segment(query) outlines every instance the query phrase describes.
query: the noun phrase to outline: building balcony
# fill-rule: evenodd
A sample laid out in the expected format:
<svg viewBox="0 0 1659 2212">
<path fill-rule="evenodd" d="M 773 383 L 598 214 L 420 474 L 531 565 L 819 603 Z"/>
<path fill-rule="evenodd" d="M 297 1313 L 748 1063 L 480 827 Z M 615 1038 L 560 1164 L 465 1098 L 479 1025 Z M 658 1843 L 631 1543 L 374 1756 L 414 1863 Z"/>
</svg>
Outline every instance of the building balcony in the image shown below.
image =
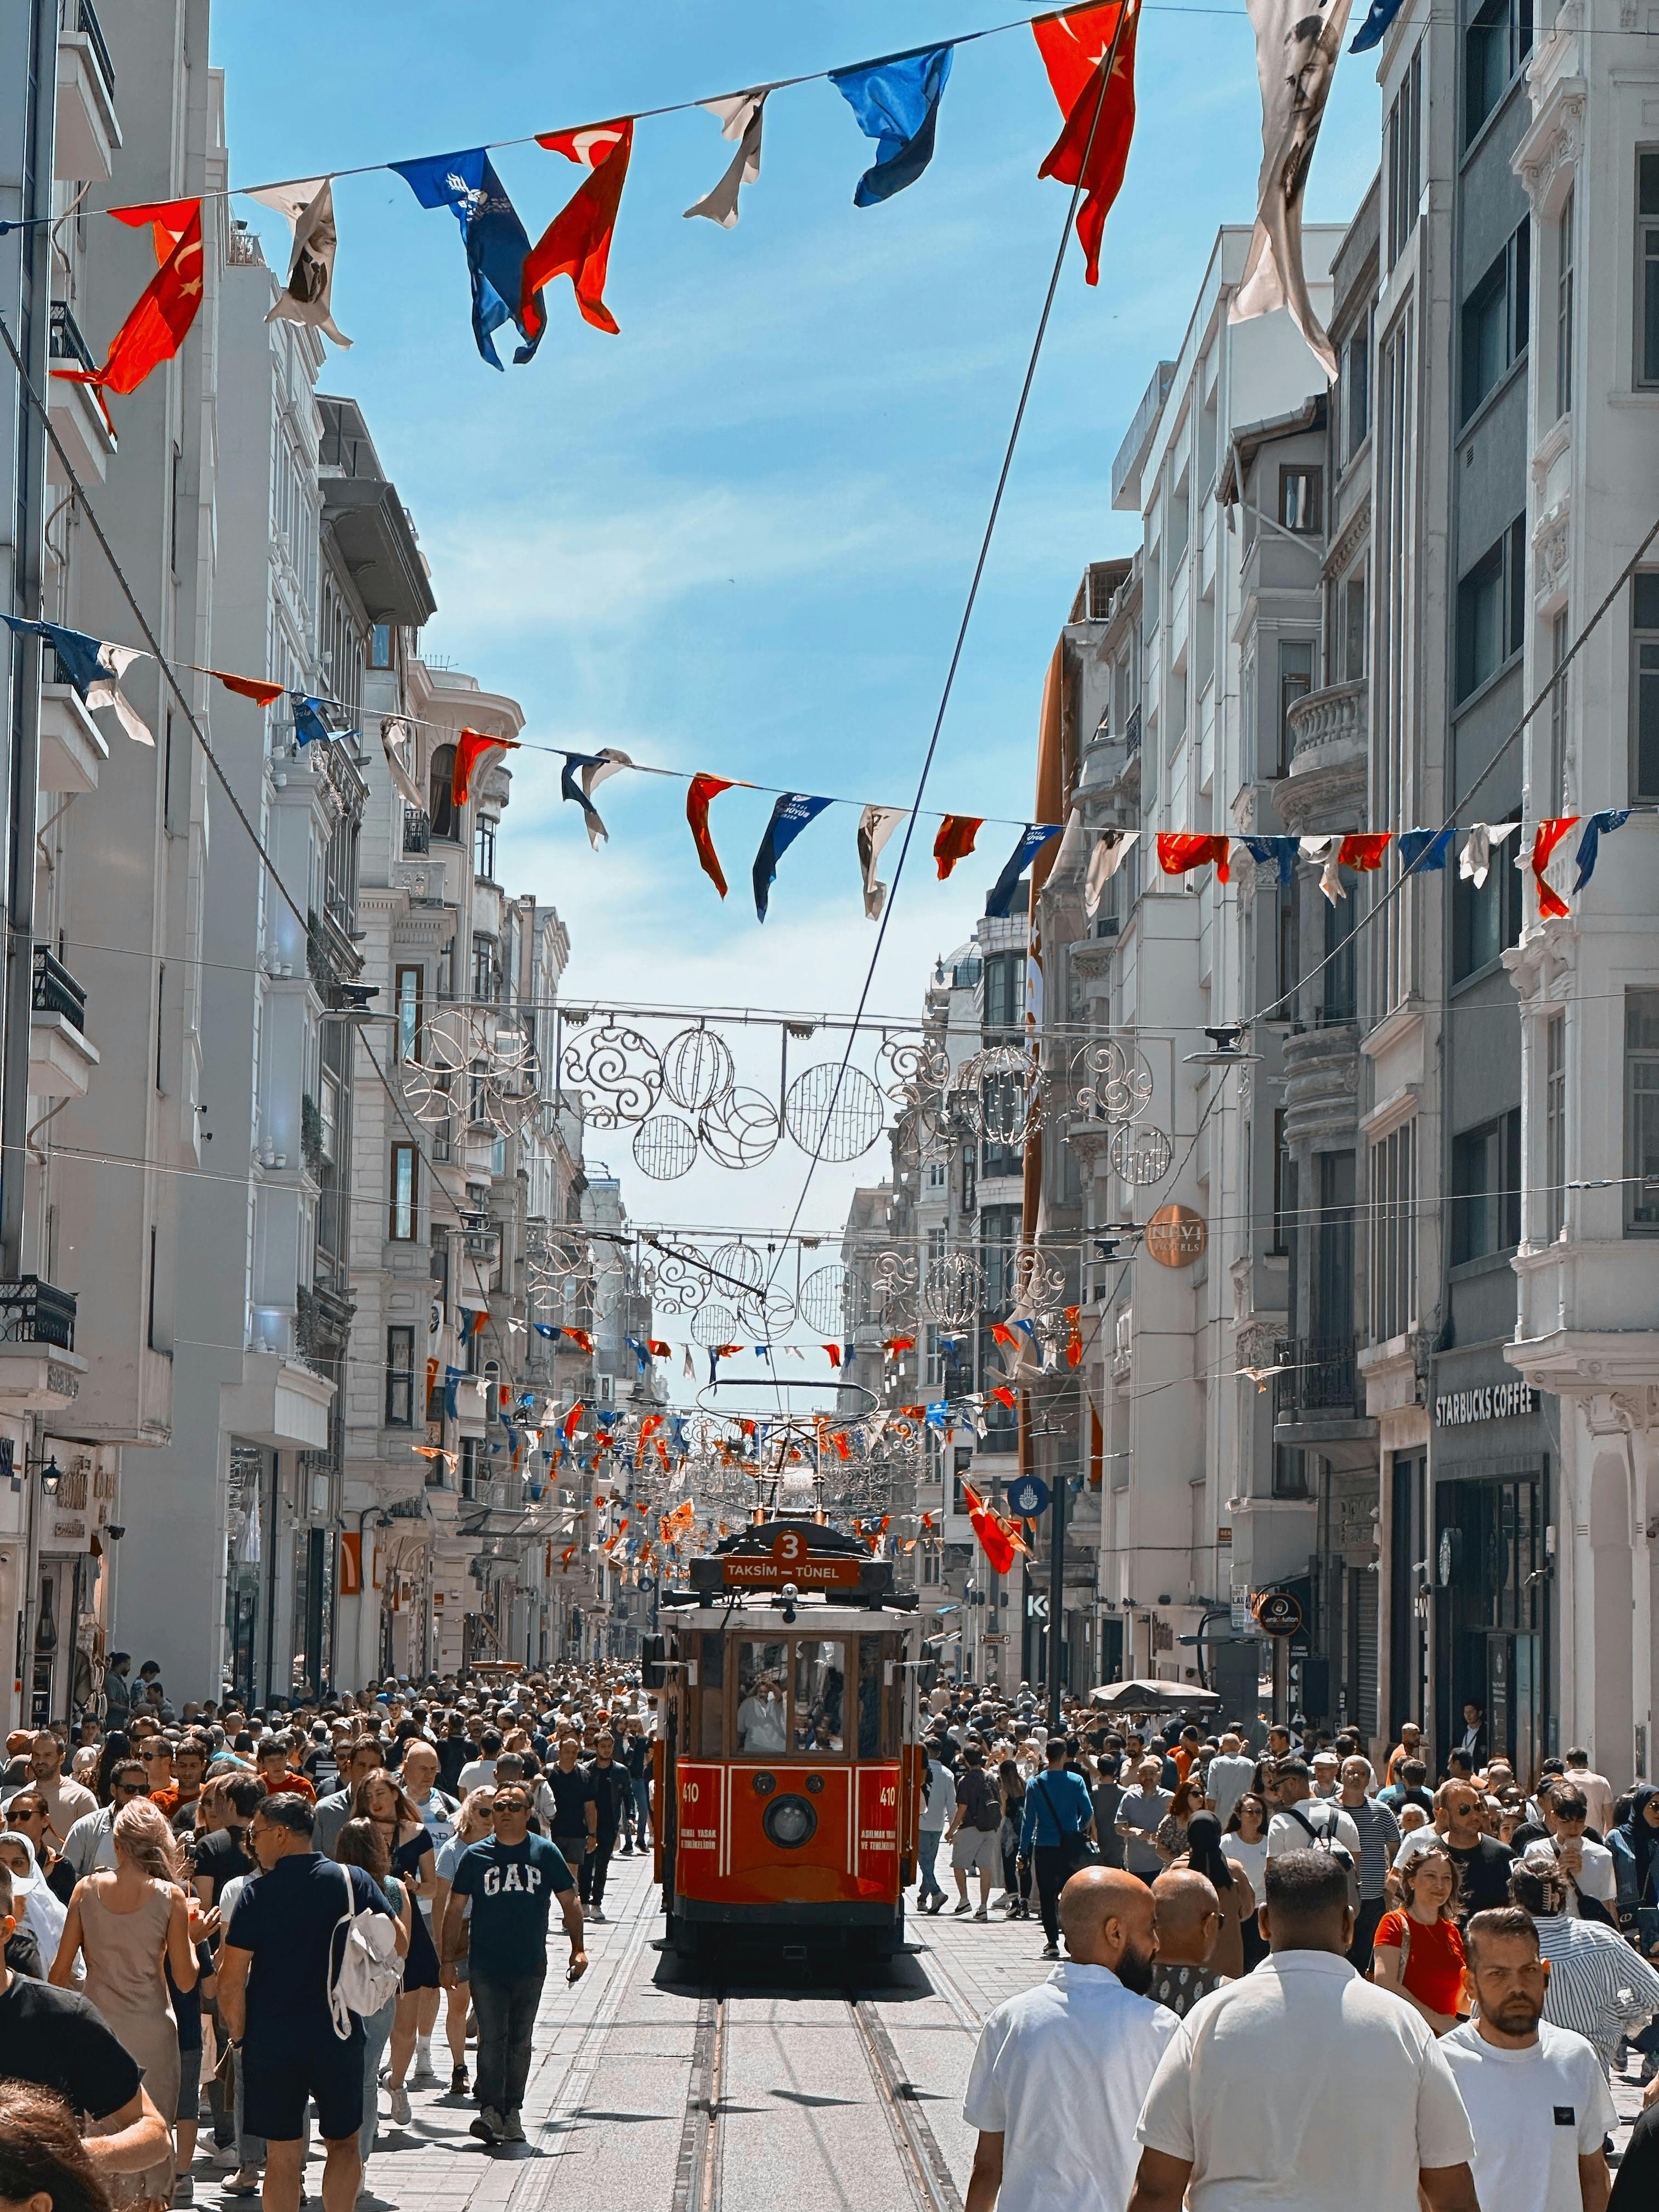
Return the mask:
<svg viewBox="0 0 1659 2212">
<path fill-rule="evenodd" d="M 40 710 L 38 785 L 41 791 L 77 794 L 97 789 L 101 767 L 108 761 L 108 746 L 93 716 L 72 686 L 59 682 L 42 684 Z"/>
<path fill-rule="evenodd" d="M 112 173 L 114 154 L 123 144 L 115 107 L 115 70 L 110 52 L 91 0 L 63 0 L 58 40 L 53 173 L 57 180 L 107 182 Z"/>
<path fill-rule="evenodd" d="M 0 1404 L 9 1412 L 61 1410 L 73 1402 L 88 1363 L 74 1351 L 76 1297 L 31 1275 L 0 1283 Z"/>
<path fill-rule="evenodd" d="M 1357 1128 L 1360 1060 L 1358 1025 L 1344 1022 L 1305 1030 L 1286 1036 L 1282 1047 L 1285 1080 L 1284 1137 L 1290 1149 L 1305 1148 L 1322 1137 L 1352 1141 Z"/>
<path fill-rule="evenodd" d="M 100 1056 L 84 1034 L 85 994 L 67 969 L 43 945 L 36 945 L 33 957 L 33 1018 L 30 1034 L 29 1090 L 31 1096 L 56 1098 L 84 1097 Z"/>
<path fill-rule="evenodd" d="M 1276 795 L 1280 816 L 1292 834 L 1322 831 L 1362 817 L 1367 787 L 1369 725 L 1368 686 L 1364 679 L 1312 691 L 1287 708 L 1285 719 L 1292 748 L 1288 777 L 1279 781 Z"/>
<path fill-rule="evenodd" d="M 1300 1339 L 1278 1340 L 1274 1364 L 1283 1370 L 1274 1376 L 1274 1443 L 1309 1449 L 1339 1471 L 1364 1468 L 1376 1462 L 1377 1424 L 1366 1412 L 1365 1380 L 1358 1363 L 1358 1338 L 1352 1336 L 1334 1340 Z"/>
<path fill-rule="evenodd" d="M 0 1344 L 46 1346 L 73 1352 L 77 1306 L 76 1295 L 52 1285 L 30 1274 L 10 1281 L 0 1281 Z"/>
<path fill-rule="evenodd" d="M 404 857 L 426 855 L 429 852 L 431 832 L 430 817 L 425 811 L 404 805 L 402 848 Z"/>
<path fill-rule="evenodd" d="M 119 447 L 112 422 L 91 387 L 53 375 L 48 380 L 47 402 L 53 428 L 63 442 L 76 475 L 82 483 L 105 482 L 108 463 Z M 52 365 L 93 370 L 98 366 L 66 301 L 54 301 L 50 310 L 49 356 Z M 51 484 L 68 489 L 70 479 L 54 447 L 47 443 L 47 479 Z"/>
</svg>

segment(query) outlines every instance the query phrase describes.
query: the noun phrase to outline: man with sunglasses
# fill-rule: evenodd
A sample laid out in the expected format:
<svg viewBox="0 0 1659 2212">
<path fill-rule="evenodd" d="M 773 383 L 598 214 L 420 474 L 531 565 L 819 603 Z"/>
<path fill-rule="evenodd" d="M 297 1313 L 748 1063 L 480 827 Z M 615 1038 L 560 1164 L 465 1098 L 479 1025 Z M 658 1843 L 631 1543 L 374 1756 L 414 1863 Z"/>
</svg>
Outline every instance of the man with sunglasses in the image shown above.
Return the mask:
<svg viewBox="0 0 1659 2212">
<path fill-rule="evenodd" d="M 457 1861 L 440 1933 L 439 1950 L 445 1986 L 454 1986 L 465 1901 L 471 1899 L 469 1942 L 469 1984 L 479 2027 L 476 2086 L 481 2112 L 469 2131 L 487 2144 L 525 2142 L 520 2113 L 530 2067 L 532 2033 L 545 1977 L 549 1925 L 553 1899 L 558 1896 L 571 1954 L 568 1978 L 573 1983 L 586 1971 L 583 1915 L 568 1863 L 555 1843 L 530 1832 L 531 1798 L 525 1784 L 514 1781 L 498 1787 L 491 1811 L 492 1835 L 465 1850 Z"/>
<path fill-rule="evenodd" d="M 61 1865 L 68 1869 L 71 1884 L 92 1874 L 113 1869 L 116 1860 L 112 1832 L 114 1817 L 123 1806 L 148 1795 L 148 1771 L 141 1759 L 120 1759 L 111 1771 L 111 1804 L 83 1814 L 72 1824 L 64 1844 Z M 23 1830 L 38 1846 L 38 1838 L 33 1827 Z M 15 1804 L 7 1816 L 17 1825 Z"/>
</svg>

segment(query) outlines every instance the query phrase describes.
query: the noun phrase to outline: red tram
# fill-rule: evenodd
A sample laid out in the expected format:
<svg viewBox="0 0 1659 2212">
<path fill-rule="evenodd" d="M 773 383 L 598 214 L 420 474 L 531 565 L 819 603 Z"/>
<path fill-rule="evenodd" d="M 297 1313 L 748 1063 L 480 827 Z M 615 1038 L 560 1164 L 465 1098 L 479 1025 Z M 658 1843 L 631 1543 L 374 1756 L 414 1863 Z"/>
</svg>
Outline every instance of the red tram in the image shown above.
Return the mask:
<svg viewBox="0 0 1659 2212">
<path fill-rule="evenodd" d="M 647 1681 L 665 1693 L 666 1723 L 655 1747 L 656 1862 L 671 1942 L 682 1957 L 696 1956 L 752 1932 L 787 1954 L 828 1946 L 866 1955 L 889 1955 L 903 1945 L 903 1888 L 913 1881 L 925 1766 L 917 1717 L 921 1665 L 914 1594 L 893 1592 L 891 1563 L 873 1559 L 860 1540 L 810 1519 L 777 1519 L 749 1526 L 691 1565 L 691 1583 L 647 1650 Z"/>
</svg>

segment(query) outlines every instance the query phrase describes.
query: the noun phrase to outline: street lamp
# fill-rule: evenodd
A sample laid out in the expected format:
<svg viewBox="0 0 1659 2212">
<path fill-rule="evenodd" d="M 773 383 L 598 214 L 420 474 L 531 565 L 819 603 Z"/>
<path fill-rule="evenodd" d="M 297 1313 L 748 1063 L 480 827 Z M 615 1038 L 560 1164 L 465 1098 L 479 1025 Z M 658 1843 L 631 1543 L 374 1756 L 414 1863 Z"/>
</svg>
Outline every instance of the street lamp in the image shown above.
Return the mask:
<svg viewBox="0 0 1659 2212">
<path fill-rule="evenodd" d="M 42 1492 L 47 1498 L 55 1498 L 58 1492 L 62 1478 L 62 1473 L 53 1454 L 40 1468 L 40 1472 Z"/>
</svg>

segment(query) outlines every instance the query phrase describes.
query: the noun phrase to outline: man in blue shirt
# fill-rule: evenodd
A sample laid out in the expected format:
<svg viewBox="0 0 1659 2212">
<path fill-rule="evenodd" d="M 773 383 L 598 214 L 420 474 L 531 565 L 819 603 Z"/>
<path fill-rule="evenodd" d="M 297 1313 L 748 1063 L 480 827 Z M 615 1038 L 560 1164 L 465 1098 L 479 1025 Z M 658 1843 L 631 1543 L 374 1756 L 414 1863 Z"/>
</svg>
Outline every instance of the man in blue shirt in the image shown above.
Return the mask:
<svg viewBox="0 0 1659 2212">
<path fill-rule="evenodd" d="M 1046 1941 L 1043 1957 L 1058 1958 L 1060 1894 L 1071 1874 L 1092 1857 L 1083 1846 L 1096 1840 L 1094 1810 L 1087 1785 L 1080 1775 L 1067 1771 L 1066 1740 L 1055 1735 L 1047 1743 L 1048 1769 L 1027 1788 L 1019 1843 L 1019 1856 L 1034 1866 Z"/>
<path fill-rule="evenodd" d="M 476 2087 L 481 2111 L 469 2131 L 488 2144 L 526 2141 L 520 2114 L 530 2066 L 532 2032 L 544 1980 L 550 1915 L 556 1894 L 571 1951 L 568 1979 L 573 1983 L 586 1970 L 584 1917 L 568 1864 L 556 1844 L 530 1833 L 531 1802 L 528 1788 L 515 1780 L 497 1788 L 492 1808 L 492 1836 L 463 1852 L 457 1863 L 441 1931 L 439 1949 L 445 1986 L 453 1986 L 465 1928 L 470 1928 L 468 1982 L 479 2024 Z M 471 1923 L 464 1923 L 465 1903 L 471 1899 Z"/>
<path fill-rule="evenodd" d="M 353 2212 L 362 2176 L 359 2145 L 365 2090 L 363 2027 L 354 2014 L 348 2038 L 337 2037 L 329 1996 L 343 1949 L 343 1917 L 368 1910 L 397 1917 L 385 1893 L 362 1869 L 341 1867 L 314 1851 L 313 1804 L 295 1793 L 265 1797 L 252 1819 L 248 1842 L 262 1872 L 246 1885 L 233 1910 L 219 1961 L 218 2005 L 226 2030 L 243 2051 L 245 2134 L 268 2139 L 264 2194 L 269 2212 L 299 2212 L 302 2170 L 304 2110 L 308 2098 L 315 2100 L 326 2155 L 322 2190 L 325 2212 Z"/>
</svg>

